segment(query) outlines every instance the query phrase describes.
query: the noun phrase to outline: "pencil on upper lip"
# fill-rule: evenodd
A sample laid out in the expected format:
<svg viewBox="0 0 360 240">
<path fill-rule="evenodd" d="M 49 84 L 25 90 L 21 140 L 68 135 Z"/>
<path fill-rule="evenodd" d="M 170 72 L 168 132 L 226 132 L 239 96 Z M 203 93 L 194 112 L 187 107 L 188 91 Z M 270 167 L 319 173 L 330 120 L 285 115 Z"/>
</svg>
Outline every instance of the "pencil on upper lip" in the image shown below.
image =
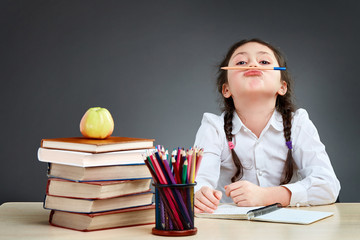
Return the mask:
<svg viewBox="0 0 360 240">
<path fill-rule="evenodd" d="M 286 70 L 286 68 L 284 67 L 249 67 L 233 66 L 227 66 L 225 67 L 221 67 L 221 69 L 226 70 L 246 70 L 250 69 L 259 70 Z"/>
</svg>

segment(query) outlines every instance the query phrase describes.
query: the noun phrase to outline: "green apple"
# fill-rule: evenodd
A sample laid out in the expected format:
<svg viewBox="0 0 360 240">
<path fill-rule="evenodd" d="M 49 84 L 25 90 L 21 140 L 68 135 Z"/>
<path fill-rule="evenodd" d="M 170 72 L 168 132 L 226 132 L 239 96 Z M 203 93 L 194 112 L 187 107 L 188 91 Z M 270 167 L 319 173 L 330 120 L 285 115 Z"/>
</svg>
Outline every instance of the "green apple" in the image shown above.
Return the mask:
<svg viewBox="0 0 360 240">
<path fill-rule="evenodd" d="M 108 137 L 113 133 L 114 127 L 114 122 L 112 117 L 109 111 L 105 108 L 98 107 L 95 107 L 88 109 L 82 118 L 80 122 L 80 130 L 83 136 L 89 138 L 104 139 Z"/>
</svg>

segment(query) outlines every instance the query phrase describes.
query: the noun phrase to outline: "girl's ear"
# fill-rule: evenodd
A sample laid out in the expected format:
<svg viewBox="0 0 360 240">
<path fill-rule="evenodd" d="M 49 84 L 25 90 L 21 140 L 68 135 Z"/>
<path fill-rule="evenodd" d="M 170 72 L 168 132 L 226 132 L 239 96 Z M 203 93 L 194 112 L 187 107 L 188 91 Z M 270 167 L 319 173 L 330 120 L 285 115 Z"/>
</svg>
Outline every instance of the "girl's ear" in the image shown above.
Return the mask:
<svg viewBox="0 0 360 240">
<path fill-rule="evenodd" d="M 222 85 L 222 94 L 225 98 L 229 98 L 231 95 L 231 93 L 229 87 L 227 83 L 226 83 Z"/>
<path fill-rule="evenodd" d="M 282 96 L 284 96 L 286 94 L 287 90 L 287 83 L 283 80 L 281 80 L 281 86 L 277 93 Z"/>
</svg>

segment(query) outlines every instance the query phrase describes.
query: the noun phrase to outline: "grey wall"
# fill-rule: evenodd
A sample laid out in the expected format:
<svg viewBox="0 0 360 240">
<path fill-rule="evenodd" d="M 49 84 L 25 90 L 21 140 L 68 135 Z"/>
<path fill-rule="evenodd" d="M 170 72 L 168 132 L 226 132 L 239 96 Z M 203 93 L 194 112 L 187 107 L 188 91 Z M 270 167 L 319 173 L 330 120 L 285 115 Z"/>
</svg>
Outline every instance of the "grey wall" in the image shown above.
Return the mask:
<svg viewBox="0 0 360 240">
<path fill-rule="evenodd" d="M 42 201 L 45 193 L 46 177 L 46 164 L 38 162 L 36 153 L 42 138 L 80 136 L 79 123 L 82 116 L 89 107 L 100 106 L 108 108 L 114 117 L 115 127 L 114 135 L 134 137 L 156 138 L 155 144 L 161 144 L 171 148 L 179 146 L 187 148 L 191 147 L 204 112 L 219 113 L 215 84 L 216 66 L 231 44 L 244 38 L 258 37 L 268 41 L 279 47 L 287 57 L 290 70 L 295 80 L 295 93 L 298 106 L 307 109 L 320 134 L 342 185 L 341 201 L 360 201 L 359 122 L 359 83 L 360 25 L 358 14 L 360 8 L 359 1 L 343 1 L 334 3 L 327 1 L 223 1 L 115 1 L 105 0 L 33 1 L 1 0 L 0 4 L 1 114 L 1 134 L 0 203 L 11 201 Z"/>
</svg>

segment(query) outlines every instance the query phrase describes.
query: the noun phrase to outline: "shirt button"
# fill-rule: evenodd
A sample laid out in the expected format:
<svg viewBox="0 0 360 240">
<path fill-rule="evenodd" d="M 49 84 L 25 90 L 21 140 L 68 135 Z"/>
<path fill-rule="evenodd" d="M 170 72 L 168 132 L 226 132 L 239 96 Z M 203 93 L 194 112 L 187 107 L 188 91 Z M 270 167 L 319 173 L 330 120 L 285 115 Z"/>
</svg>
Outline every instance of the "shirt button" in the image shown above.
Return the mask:
<svg viewBox="0 0 360 240">
<path fill-rule="evenodd" d="M 263 172 L 259 170 L 257 170 L 258 175 L 261 176 L 262 176 Z"/>
</svg>

